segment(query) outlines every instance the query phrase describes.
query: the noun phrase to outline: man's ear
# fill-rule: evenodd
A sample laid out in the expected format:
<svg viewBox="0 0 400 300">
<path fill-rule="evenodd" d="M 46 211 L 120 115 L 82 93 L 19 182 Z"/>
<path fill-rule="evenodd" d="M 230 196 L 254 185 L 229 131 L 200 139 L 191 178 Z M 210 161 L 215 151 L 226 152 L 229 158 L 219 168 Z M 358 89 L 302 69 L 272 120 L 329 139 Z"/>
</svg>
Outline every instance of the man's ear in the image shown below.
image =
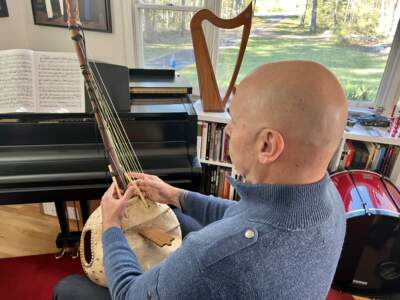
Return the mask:
<svg viewBox="0 0 400 300">
<path fill-rule="evenodd" d="M 271 163 L 277 160 L 282 153 L 284 149 L 285 145 L 284 139 L 282 135 L 279 131 L 273 129 L 265 128 L 258 134 L 256 145 L 257 149 L 256 149 L 259 162 L 262 164 L 266 164 Z"/>
</svg>

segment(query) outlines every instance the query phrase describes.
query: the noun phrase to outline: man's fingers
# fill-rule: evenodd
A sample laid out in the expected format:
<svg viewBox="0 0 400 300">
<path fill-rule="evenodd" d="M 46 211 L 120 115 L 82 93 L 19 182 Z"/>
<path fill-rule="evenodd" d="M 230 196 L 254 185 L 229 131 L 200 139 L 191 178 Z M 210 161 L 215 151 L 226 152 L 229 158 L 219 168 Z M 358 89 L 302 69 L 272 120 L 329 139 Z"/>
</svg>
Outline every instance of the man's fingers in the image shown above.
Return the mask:
<svg viewBox="0 0 400 300">
<path fill-rule="evenodd" d="M 151 180 L 155 178 L 157 178 L 157 176 L 147 174 L 143 173 L 129 172 L 131 173 L 128 173 L 129 176 L 135 179 L 140 180 Z"/>
<path fill-rule="evenodd" d="M 133 197 L 133 196 L 137 194 L 137 187 L 136 187 L 132 185 L 131 185 L 127 187 L 129 188 L 125 191 L 125 192 L 122 198 L 124 199 L 122 200 L 128 200 Z"/>
<path fill-rule="evenodd" d="M 158 177 L 154 175 L 147 174 L 143 173 L 132 172 L 128 173 L 128 175 L 133 178 L 141 180 L 148 180 L 153 181 L 158 179 Z"/>
<path fill-rule="evenodd" d="M 143 173 L 131 172 L 127 174 L 130 175 L 128 176 L 138 179 L 144 179 L 147 175 Z"/>
<path fill-rule="evenodd" d="M 140 188 L 144 187 L 148 187 L 157 188 L 157 181 L 154 180 L 150 178 L 147 178 L 143 179 L 139 179 L 135 181 L 136 185 L 140 187 Z"/>
<path fill-rule="evenodd" d="M 115 185 L 113 182 L 104 194 L 103 198 L 108 197 L 113 197 L 113 195 L 115 191 Z"/>
</svg>

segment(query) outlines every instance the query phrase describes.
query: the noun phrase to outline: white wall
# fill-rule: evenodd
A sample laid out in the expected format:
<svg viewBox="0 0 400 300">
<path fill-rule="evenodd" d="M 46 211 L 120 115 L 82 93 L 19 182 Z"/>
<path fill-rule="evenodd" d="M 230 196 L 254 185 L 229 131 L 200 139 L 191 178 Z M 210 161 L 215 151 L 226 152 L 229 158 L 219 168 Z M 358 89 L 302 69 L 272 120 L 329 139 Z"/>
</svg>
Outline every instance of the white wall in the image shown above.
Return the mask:
<svg viewBox="0 0 400 300">
<path fill-rule="evenodd" d="M 31 0 L 7 0 L 7 4 L 9 8 L 10 18 L 0 18 L 0 49 L 26 48 L 41 51 L 73 52 L 73 43 L 71 39 L 67 28 L 53 27 L 34 25 L 31 4 Z M 89 58 L 116 64 L 132 66 L 133 57 L 133 53 L 127 53 L 127 43 L 131 42 L 132 36 L 131 14 L 129 1 L 125 0 L 111 0 L 112 33 L 85 31 L 85 35 L 87 44 Z"/>
<path fill-rule="evenodd" d="M 24 2 L 20 0 L 7 0 L 7 4 L 9 15 L 9 17 L 4 17 L 0 18 L 0 50 L 18 48 L 28 48 L 28 43 L 26 31 L 25 26 L 26 23 L 25 18 L 25 11 Z"/>
</svg>

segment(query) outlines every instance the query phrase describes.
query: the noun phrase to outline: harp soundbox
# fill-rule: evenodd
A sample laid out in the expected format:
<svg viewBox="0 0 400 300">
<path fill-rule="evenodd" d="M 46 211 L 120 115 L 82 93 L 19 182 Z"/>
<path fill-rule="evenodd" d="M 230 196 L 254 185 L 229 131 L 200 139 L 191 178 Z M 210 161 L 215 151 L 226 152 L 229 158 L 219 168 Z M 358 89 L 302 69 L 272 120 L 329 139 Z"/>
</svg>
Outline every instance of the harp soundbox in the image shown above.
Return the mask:
<svg viewBox="0 0 400 300">
<path fill-rule="evenodd" d="M 197 70 L 201 99 L 204 111 L 209 112 L 222 112 L 231 95 L 242 63 L 250 32 L 253 11 L 251 2 L 244 11 L 236 17 L 232 19 L 222 19 L 218 17 L 210 11 L 205 9 L 198 11 L 193 17 L 190 24 Z M 243 26 L 242 38 L 238 55 L 233 73 L 227 91 L 222 99 L 220 93 L 212 65 L 210 56 L 204 34 L 202 24 L 205 19 L 216 27 L 226 29 L 234 29 Z"/>
</svg>

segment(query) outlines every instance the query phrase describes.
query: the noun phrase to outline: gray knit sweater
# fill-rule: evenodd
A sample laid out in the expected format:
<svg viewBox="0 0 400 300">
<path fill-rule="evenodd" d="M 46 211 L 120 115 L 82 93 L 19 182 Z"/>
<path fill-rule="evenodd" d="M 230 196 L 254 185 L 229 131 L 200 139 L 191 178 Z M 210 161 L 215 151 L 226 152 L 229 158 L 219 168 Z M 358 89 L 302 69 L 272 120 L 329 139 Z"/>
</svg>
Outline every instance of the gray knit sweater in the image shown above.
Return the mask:
<svg viewBox="0 0 400 300">
<path fill-rule="evenodd" d="M 235 202 L 191 192 L 187 194 L 183 204 L 183 211 L 207 226 L 199 231 L 191 233 L 185 238 L 181 247 L 164 261 L 147 272 L 142 272 L 135 256 L 130 249 L 120 229 L 114 227 L 107 230 L 103 235 L 105 270 L 113 299 L 281 299 L 325 299 L 332 281 L 341 250 L 345 233 L 345 215 L 340 197 L 327 174 L 322 180 L 314 184 L 300 185 L 285 185 L 247 184 L 230 180 L 241 197 L 241 201 Z"/>
</svg>

